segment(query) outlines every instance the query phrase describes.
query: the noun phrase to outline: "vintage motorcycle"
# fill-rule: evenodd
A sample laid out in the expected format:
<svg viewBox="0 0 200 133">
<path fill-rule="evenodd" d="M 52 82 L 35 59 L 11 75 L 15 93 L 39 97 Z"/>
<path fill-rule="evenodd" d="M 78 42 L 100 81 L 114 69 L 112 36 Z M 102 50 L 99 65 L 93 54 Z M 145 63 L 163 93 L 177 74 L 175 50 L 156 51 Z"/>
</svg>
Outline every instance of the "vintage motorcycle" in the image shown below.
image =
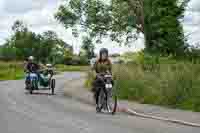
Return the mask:
<svg viewBox="0 0 200 133">
<path fill-rule="evenodd" d="M 96 88 L 99 92 L 95 97 L 99 98 L 98 99 L 98 101 L 96 111 L 99 112 L 105 111 L 112 114 L 116 114 L 115 113 L 117 109 L 117 96 L 115 92 L 116 88 L 113 85 L 113 80 L 112 75 L 108 73 L 109 74 L 99 74 L 98 77 L 100 77 L 100 78 L 102 82 L 101 82 L 102 84 L 96 87 L 98 88 Z"/>
<path fill-rule="evenodd" d="M 38 71 L 36 72 L 27 72 L 27 76 L 25 82 L 25 89 L 29 91 L 30 94 L 33 94 L 33 91 L 36 90 L 51 90 L 51 94 L 53 95 L 55 91 L 55 86 L 56 82 L 54 78 L 53 79 L 54 72 L 53 74 L 53 69 L 50 67 L 46 68 L 48 69 Z"/>
</svg>

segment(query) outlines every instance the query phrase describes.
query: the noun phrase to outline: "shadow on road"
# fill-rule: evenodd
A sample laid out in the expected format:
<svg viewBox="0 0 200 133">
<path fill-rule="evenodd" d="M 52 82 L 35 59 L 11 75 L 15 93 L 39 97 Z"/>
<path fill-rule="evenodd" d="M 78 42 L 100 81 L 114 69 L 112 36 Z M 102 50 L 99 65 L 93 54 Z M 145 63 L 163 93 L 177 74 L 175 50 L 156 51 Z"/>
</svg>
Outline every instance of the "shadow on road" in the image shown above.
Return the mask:
<svg viewBox="0 0 200 133">
<path fill-rule="evenodd" d="M 55 94 L 48 93 L 40 92 L 34 92 L 31 94 L 29 92 L 25 92 L 26 95 L 38 95 L 50 96 L 57 95 Z"/>
</svg>

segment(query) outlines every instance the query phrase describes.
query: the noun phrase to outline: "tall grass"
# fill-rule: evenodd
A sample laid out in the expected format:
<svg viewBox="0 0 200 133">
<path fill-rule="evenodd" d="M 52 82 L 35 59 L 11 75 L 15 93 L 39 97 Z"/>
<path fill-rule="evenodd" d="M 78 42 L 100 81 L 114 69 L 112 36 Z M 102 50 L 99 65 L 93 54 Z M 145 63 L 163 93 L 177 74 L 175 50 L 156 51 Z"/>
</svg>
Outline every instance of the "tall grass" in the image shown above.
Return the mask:
<svg viewBox="0 0 200 133">
<path fill-rule="evenodd" d="M 178 62 L 175 64 L 158 64 L 153 66 L 148 64 L 144 65 L 133 64 L 116 66 L 114 68 L 114 72 L 117 78 L 117 84 L 120 98 L 125 99 L 131 100 L 135 100 L 141 103 L 151 104 L 164 105 L 170 107 L 188 109 L 195 111 L 200 111 L 200 65 L 182 62 Z"/>
<path fill-rule="evenodd" d="M 186 109 L 196 111 L 200 111 L 200 64 L 192 64 L 191 62 L 183 61 L 178 61 L 167 59 L 159 59 L 158 63 L 152 62 L 150 59 L 149 62 L 115 65 L 113 67 L 113 72 L 116 78 L 116 85 L 118 89 L 118 94 L 121 99 L 131 100 L 136 101 L 140 103 L 161 105 L 174 108 Z M 87 85 L 88 87 L 92 80 L 91 71 L 87 77 L 91 77 L 87 81 Z"/>
</svg>

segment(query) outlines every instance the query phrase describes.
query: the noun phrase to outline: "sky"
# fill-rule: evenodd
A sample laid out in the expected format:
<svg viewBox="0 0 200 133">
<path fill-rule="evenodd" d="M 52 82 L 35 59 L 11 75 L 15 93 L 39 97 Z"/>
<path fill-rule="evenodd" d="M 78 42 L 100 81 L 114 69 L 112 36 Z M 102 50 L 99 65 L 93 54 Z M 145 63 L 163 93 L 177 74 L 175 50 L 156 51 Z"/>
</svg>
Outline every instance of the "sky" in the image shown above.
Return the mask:
<svg viewBox="0 0 200 133">
<path fill-rule="evenodd" d="M 52 30 L 56 32 L 60 38 L 69 44 L 73 45 L 76 52 L 80 51 L 81 42 L 81 38 L 74 39 L 71 33 L 70 29 L 67 30 L 60 24 L 55 20 L 53 15 L 57 10 L 59 6 L 64 0 L 0 0 L 0 44 L 4 43 L 6 38 L 8 38 L 11 33 L 11 27 L 16 20 L 23 20 L 29 29 L 37 33 L 41 33 L 48 30 Z M 186 35 L 191 34 L 188 38 L 189 43 L 194 44 L 199 41 L 200 43 L 200 0 L 191 0 L 185 13 L 185 17 L 183 23 L 184 30 Z M 108 39 L 104 39 L 102 44 L 96 45 L 96 53 L 101 47 L 105 47 L 109 49 L 110 53 L 121 53 L 131 51 L 137 51 L 144 48 L 143 42 L 142 38 L 132 44 L 131 47 L 125 46 L 120 47 L 115 43 Z"/>
</svg>

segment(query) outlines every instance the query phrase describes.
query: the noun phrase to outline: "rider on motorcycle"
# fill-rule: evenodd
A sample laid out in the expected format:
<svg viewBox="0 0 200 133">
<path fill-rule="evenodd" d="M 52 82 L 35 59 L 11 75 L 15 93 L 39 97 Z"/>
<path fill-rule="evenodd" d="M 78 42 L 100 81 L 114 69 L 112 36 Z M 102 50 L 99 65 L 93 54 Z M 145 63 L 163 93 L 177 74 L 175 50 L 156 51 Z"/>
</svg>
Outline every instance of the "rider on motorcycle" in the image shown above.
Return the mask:
<svg viewBox="0 0 200 133">
<path fill-rule="evenodd" d="M 33 56 L 29 56 L 28 60 L 25 66 L 25 70 L 23 70 L 27 73 L 36 73 L 38 76 L 39 78 L 39 73 L 38 72 L 40 68 L 40 67 L 36 62 L 35 64 L 34 57 Z M 30 78 L 28 74 L 26 77 L 26 83 L 27 85 L 30 80 L 28 79 Z"/>
<path fill-rule="evenodd" d="M 31 72 L 35 73 L 40 69 L 39 64 L 38 64 L 34 61 L 34 57 L 32 56 L 31 55 L 28 59 L 28 61 L 25 67 L 25 71 L 27 72 Z"/>
<path fill-rule="evenodd" d="M 99 75 L 104 74 L 109 74 L 107 73 L 111 74 L 112 72 L 112 64 L 109 58 L 109 54 L 108 49 L 104 48 L 102 48 L 99 53 L 99 58 L 95 63 L 93 69 L 94 71 L 96 76 L 94 77 L 96 77 L 94 81 L 93 82 L 93 86 L 92 90 L 94 93 L 94 97 L 96 101 L 96 105 L 98 106 L 98 96 L 100 91 L 98 87 L 96 86 L 102 86 L 102 77 Z"/>
</svg>

